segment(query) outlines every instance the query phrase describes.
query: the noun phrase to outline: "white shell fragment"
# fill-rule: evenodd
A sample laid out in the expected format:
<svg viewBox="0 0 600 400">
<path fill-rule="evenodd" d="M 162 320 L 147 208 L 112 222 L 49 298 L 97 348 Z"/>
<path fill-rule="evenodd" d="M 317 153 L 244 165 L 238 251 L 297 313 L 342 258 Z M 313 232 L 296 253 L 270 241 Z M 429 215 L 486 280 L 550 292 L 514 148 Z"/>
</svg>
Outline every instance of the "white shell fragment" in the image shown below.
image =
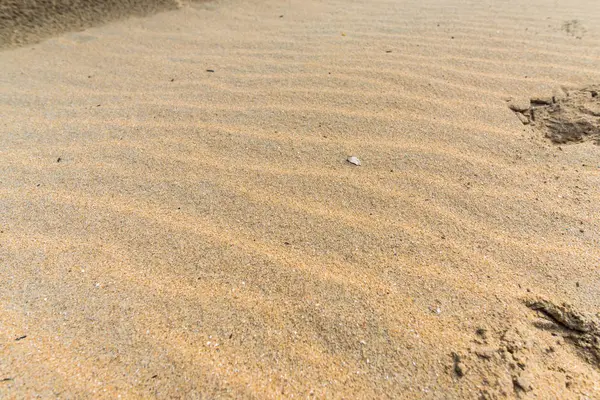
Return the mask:
<svg viewBox="0 0 600 400">
<path fill-rule="evenodd" d="M 353 156 L 349 156 L 346 161 L 354 165 L 359 166 L 361 165 L 361 162 L 357 157 Z"/>
</svg>

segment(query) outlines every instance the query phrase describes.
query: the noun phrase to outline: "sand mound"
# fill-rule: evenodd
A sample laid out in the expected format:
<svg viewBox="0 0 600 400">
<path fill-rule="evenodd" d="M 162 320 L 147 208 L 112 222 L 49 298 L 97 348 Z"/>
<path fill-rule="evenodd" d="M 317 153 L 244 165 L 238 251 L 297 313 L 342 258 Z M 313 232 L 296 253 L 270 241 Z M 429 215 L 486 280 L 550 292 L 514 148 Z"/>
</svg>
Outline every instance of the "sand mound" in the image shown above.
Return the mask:
<svg viewBox="0 0 600 400">
<path fill-rule="evenodd" d="M 532 98 L 529 105 L 523 105 L 513 102 L 509 105 L 517 114 L 520 120 L 525 124 L 530 124 L 540 130 L 553 142 L 558 144 L 583 142 L 589 140 L 600 145 L 600 86 L 596 85 L 580 89 L 560 90 L 557 95 L 545 97 L 538 97 Z"/>
<path fill-rule="evenodd" d="M 83 29 L 130 16 L 144 16 L 165 10 L 178 8 L 181 0 L 2 0 L 0 4 L 0 48 L 5 48 L 34 43 L 51 36 L 68 31 L 75 31 Z"/>
<path fill-rule="evenodd" d="M 519 398 L 531 392 L 535 395 L 539 394 L 545 384 L 539 382 L 539 377 L 551 371 L 564 371 L 563 358 L 575 356 L 595 368 L 600 368 L 600 325 L 598 317 L 575 309 L 572 305 L 563 303 L 559 305 L 545 299 L 535 298 L 525 300 L 525 305 L 538 314 L 536 319 L 527 318 L 523 321 L 515 321 L 501 326 L 481 327 L 466 335 L 470 340 L 470 345 L 461 351 L 452 353 L 452 365 L 447 368 L 455 375 L 457 380 L 466 385 L 481 388 L 479 399 L 495 399 L 515 396 Z M 562 378 L 561 384 L 569 391 L 575 392 L 588 384 L 586 376 L 566 373 Z"/>
</svg>

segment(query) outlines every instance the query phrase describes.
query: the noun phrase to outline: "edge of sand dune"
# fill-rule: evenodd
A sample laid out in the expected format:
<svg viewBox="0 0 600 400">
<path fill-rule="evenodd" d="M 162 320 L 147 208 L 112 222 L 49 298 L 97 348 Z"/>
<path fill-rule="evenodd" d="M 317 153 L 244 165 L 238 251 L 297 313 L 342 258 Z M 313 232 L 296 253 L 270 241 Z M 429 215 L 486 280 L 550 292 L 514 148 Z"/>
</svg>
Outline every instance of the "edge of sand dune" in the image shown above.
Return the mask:
<svg viewBox="0 0 600 400">
<path fill-rule="evenodd" d="M 134 16 L 139 17 L 147 16 L 160 12 L 179 8 L 183 5 L 182 0 L 42 0 L 7 0 L 0 3 L 0 50 L 18 47 L 37 43 L 45 39 L 65 32 L 82 30 L 110 22 Z"/>
</svg>

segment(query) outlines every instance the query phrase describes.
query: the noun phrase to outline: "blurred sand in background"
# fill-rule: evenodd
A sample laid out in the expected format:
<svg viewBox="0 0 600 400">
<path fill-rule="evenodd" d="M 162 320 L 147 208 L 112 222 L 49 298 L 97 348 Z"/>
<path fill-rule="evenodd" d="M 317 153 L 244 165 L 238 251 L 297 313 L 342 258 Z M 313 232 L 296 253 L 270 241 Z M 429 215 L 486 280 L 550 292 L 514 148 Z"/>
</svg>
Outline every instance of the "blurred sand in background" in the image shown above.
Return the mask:
<svg viewBox="0 0 600 400">
<path fill-rule="evenodd" d="M 68 31 L 79 31 L 108 22 L 134 16 L 146 16 L 160 11 L 171 10 L 179 8 L 184 4 L 179 0 L 1 0 L 0 5 L 0 48 L 11 48 L 23 45 L 35 43 L 48 37 Z"/>
</svg>

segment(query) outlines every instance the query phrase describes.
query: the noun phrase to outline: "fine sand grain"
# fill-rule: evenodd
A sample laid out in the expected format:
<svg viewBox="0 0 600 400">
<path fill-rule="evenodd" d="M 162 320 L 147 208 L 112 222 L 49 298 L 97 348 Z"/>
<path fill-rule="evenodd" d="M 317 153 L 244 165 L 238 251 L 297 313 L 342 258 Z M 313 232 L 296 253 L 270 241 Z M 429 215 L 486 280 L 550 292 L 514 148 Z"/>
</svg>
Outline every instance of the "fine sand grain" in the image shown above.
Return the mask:
<svg viewBox="0 0 600 400">
<path fill-rule="evenodd" d="M 478 398 L 600 399 L 600 147 L 592 140 L 558 145 L 511 109 L 529 110 L 530 100 L 600 84 L 600 9 L 596 0 L 553 1 L 437 0 L 219 0 L 52 37 L 34 45 L 0 51 L 0 398 L 149 398 Z M 361 166 L 346 161 L 356 156 Z"/>
</svg>

